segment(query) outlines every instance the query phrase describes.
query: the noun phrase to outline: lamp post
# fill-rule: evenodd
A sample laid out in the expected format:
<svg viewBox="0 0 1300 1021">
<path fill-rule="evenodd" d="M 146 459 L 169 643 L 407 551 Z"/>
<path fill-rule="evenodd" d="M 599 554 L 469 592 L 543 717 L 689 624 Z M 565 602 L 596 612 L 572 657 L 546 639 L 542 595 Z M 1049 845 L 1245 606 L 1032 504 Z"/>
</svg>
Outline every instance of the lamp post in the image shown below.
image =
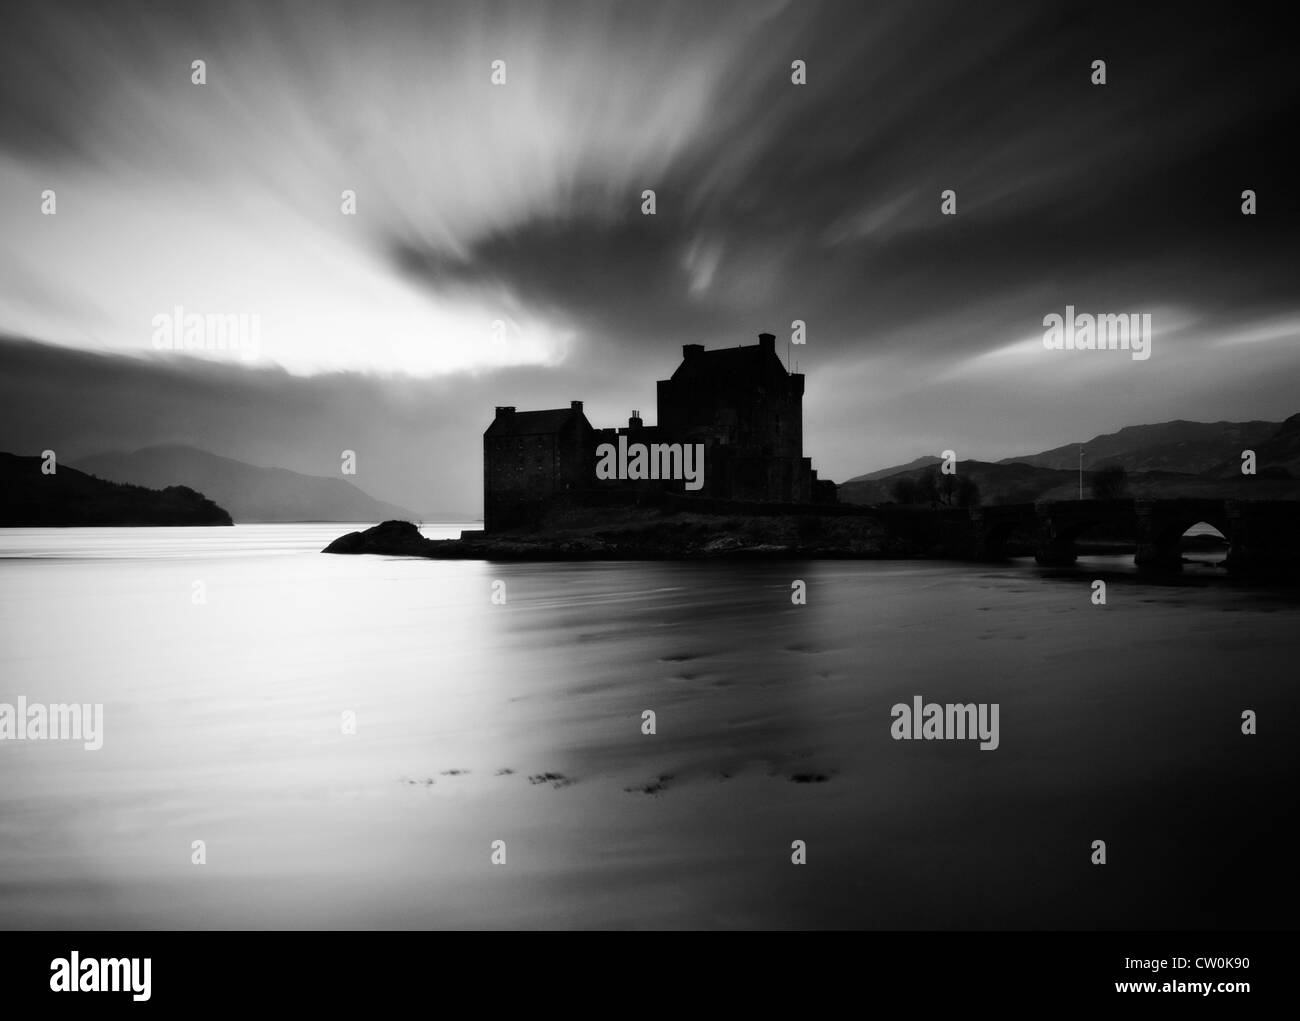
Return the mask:
<svg viewBox="0 0 1300 1021">
<path fill-rule="evenodd" d="M 1079 474 L 1078 478 L 1079 492 L 1079 500 L 1083 501 L 1083 463 L 1084 449 L 1082 445 L 1079 446 Z"/>
</svg>

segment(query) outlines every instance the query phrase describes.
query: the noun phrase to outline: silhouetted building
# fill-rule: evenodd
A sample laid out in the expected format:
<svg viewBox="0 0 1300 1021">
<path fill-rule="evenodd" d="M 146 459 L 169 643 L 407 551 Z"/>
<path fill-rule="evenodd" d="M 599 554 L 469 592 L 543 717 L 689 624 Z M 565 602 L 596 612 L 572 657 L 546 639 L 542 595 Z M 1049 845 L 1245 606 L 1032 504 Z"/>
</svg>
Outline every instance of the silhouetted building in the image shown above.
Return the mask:
<svg viewBox="0 0 1300 1021">
<path fill-rule="evenodd" d="M 776 354 L 774 334 L 762 333 L 757 346 L 709 350 L 695 343 L 683 346 L 683 360 L 671 378 L 657 383 L 658 425 L 648 427 L 634 410 L 626 428 L 593 429 L 577 400 L 567 409 L 519 412 L 513 407 L 500 407 L 484 435 L 485 530 L 489 532 L 536 524 L 547 511 L 568 503 L 617 502 L 620 492 L 632 499 L 647 492 L 666 491 L 713 500 L 797 504 L 836 502 L 836 486 L 828 480 L 820 480 L 802 451 L 803 374 L 789 373 Z M 702 485 L 688 486 L 681 477 L 600 479 L 596 472 L 602 443 L 624 450 L 638 444 L 663 454 L 663 464 L 679 463 L 684 448 L 698 443 L 703 451 Z"/>
<path fill-rule="evenodd" d="M 679 442 L 705 442 L 707 470 L 703 495 L 724 499 L 794 503 L 812 501 L 812 461 L 802 456 L 802 410 L 805 376 L 788 372 L 776 355 L 774 334 L 762 333 L 757 346 L 707 350 L 699 344 L 683 345 L 683 361 L 670 379 L 657 383 L 659 431 Z"/>
<path fill-rule="evenodd" d="M 495 419 L 484 434 L 484 463 L 485 531 L 496 531 L 535 523 L 558 498 L 571 497 L 578 491 L 591 485 L 594 480 L 592 430 L 579 401 L 572 401 L 569 409 L 518 412 L 514 407 L 496 407 Z"/>
</svg>

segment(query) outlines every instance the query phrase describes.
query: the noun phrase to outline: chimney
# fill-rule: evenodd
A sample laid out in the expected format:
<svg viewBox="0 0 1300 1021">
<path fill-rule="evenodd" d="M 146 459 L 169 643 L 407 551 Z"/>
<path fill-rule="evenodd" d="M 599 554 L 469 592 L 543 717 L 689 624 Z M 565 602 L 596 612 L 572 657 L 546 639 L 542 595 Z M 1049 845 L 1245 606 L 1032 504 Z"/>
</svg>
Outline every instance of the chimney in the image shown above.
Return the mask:
<svg viewBox="0 0 1300 1021">
<path fill-rule="evenodd" d="M 628 423 L 629 430 L 636 430 L 642 428 L 643 422 L 639 410 L 633 410 Z"/>
<path fill-rule="evenodd" d="M 687 344 L 683 346 L 683 357 L 686 361 L 699 354 L 703 353 L 705 347 L 701 344 Z"/>
<path fill-rule="evenodd" d="M 759 333 L 759 346 L 765 350 L 775 353 L 775 335 L 771 333 Z"/>
<path fill-rule="evenodd" d="M 514 414 L 517 409 L 513 406 L 496 406 L 495 411 L 495 417 L 498 418 L 507 417 Z"/>
<path fill-rule="evenodd" d="M 571 401 L 570 404 L 571 410 L 579 412 L 583 411 L 583 401 Z"/>
</svg>

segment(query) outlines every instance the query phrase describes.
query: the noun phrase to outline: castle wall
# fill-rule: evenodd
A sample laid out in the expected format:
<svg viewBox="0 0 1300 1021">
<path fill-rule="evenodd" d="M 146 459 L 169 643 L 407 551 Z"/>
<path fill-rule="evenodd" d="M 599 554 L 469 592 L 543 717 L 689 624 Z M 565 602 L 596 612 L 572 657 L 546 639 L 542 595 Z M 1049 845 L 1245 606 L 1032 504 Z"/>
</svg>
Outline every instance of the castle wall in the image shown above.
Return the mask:
<svg viewBox="0 0 1300 1021">
<path fill-rule="evenodd" d="M 490 532 L 508 528 L 536 526 L 549 506 L 589 484 L 586 473 L 590 468 L 581 429 L 570 428 L 558 433 L 484 436 L 485 530 Z"/>
<path fill-rule="evenodd" d="M 537 526 L 547 511 L 566 501 L 589 503 L 593 493 L 636 501 L 655 493 L 684 491 L 683 480 L 597 480 L 596 450 L 602 442 L 617 445 L 620 434 L 630 443 L 704 444 L 704 487 L 685 496 L 708 500 L 800 504 L 836 502 L 834 483 L 818 479 L 802 452 L 802 407 L 804 376 L 788 373 L 775 354 L 773 335 L 761 334 L 759 346 L 705 352 L 701 345 L 686 345 L 682 364 L 672 379 L 657 382 L 658 426 L 645 427 L 636 412 L 626 428 L 592 429 L 576 400 L 568 410 L 516 413 L 514 408 L 498 408 L 495 422 L 484 435 L 485 531 Z"/>
</svg>

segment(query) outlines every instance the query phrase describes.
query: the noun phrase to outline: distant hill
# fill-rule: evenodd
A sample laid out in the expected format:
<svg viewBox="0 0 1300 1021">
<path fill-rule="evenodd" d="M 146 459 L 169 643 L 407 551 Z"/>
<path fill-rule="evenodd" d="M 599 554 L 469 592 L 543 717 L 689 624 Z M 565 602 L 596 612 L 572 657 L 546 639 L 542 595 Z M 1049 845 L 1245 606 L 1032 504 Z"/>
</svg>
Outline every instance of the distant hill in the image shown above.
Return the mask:
<svg viewBox="0 0 1300 1021">
<path fill-rule="evenodd" d="M 105 481 L 64 465 L 58 465 L 54 474 L 42 474 L 43 458 L 0 453 L 0 527 L 158 526 L 232 525 L 231 515 L 202 494 L 184 486 L 170 486 L 160 490 Z"/>
<path fill-rule="evenodd" d="M 881 469 L 849 479 L 844 485 L 854 483 L 872 481 L 931 465 L 940 463 L 942 458 L 932 455 L 928 455 L 917 458 L 906 464 Z"/>
<path fill-rule="evenodd" d="M 1262 475 L 1278 476 L 1284 472 L 1291 477 L 1300 479 L 1300 413 L 1285 420 L 1268 438 L 1248 446 L 1256 452 L 1257 472 Z M 1230 456 L 1212 470 L 1212 474 L 1235 477 L 1240 476 L 1241 464 L 1241 450 L 1234 450 Z"/>
<path fill-rule="evenodd" d="M 1130 472 L 1164 471 L 1190 474 L 1213 473 L 1228 461 L 1233 461 L 1239 470 L 1241 449 L 1256 449 L 1278 431 L 1280 423 L 1262 421 L 1205 423 L 1177 420 L 1158 424 L 1130 426 L 1111 434 L 1100 435 L 1084 442 L 1085 468 L 1105 463 L 1121 465 Z M 1079 444 L 1073 443 L 1039 453 L 1002 459 L 999 464 L 1022 463 L 1044 468 L 1077 469 Z"/>
<path fill-rule="evenodd" d="M 986 505 L 1036 502 L 1040 500 L 1072 500 L 1078 498 L 1079 486 L 1077 467 L 1073 470 L 1039 468 L 1019 462 L 1004 464 L 970 460 L 957 462 L 957 475 L 970 477 L 979 487 L 981 504 Z M 1240 476 L 1239 466 L 1235 475 L 1200 475 L 1172 472 L 1137 472 L 1129 474 L 1128 491 L 1130 496 L 1156 498 L 1195 497 L 1255 499 L 1300 498 L 1300 478 Z M 843 483 L 839 488 L 839 499 L 845 503 L 876 504 L 893 502 L 895 484 L 904 477 L 918 480 L 933 468 L 926 466 L 875 480 Z M 1090 474 L 1084 471 L 1084 496 L 1091 499 Z"/>
<path fill-rule="evenodd" d="M 1119 464 L 1129 472 L 1129 492 L 1136 497 L 1228 496 L 1263 499 L 1300 497 L 1300 417 L 1298 413 L 1280 424 L 1266 421 L 1201 423 L 1181 420 L 1151 425 L 1132 426 L 1085 441 L 1084 496 L 1089 496 L 1090 472 L 1103 465 Z M 1075 499 L 1078 495 L 1078 444 L 1070 444 L 1042 452 L 993 462 L 959 461 L 957 473 L 969 475 L 979 487 L 982 504 L 1030 502 L 1045 499 Z M 932 456 L 855 477 L 838 488 L 843 502 L 871 504 L 892 502 L 894 485 L 902 478 L 918 479 L 940 460 Z M 1241 452 L 1247 448 L 1256 451 L 1257 476 L 1241 476 Z"/>
<path fill-rule="evenodd" d="M 1040 468 L 1024 464 L 1007 465 L 969 460 L 956 462 L 957 475 L 969 477 L 979 486 L 982 504 L 1032 502 L 1044 493 L 1073 483 L 1077 489 L 1077 472 Z M 894 501 L 893 488 L 900 478 L 920 479 L 938 463 L 937 459 L 931 464 L 926 464 L 883 477 L 854 480 L 840 485 L 838 492 L 841 502 L 865 504 L 887 503 Z"/>
<path fill-rule="evenodd" d="M 304 521 L 353 522 L 416 518 L 410 510 L 374 499 L 348 480 L 307 475 L 280 468 L 259 467 L 185 445 L 150 446 L 131 453 L 117 452 L 92 456 L 77 461 L 78 468 L 104 479 L 153 487 L 181 484 L 200 490 L 229 510 L 236 522 L 293 522 Z"/>
</svg>

